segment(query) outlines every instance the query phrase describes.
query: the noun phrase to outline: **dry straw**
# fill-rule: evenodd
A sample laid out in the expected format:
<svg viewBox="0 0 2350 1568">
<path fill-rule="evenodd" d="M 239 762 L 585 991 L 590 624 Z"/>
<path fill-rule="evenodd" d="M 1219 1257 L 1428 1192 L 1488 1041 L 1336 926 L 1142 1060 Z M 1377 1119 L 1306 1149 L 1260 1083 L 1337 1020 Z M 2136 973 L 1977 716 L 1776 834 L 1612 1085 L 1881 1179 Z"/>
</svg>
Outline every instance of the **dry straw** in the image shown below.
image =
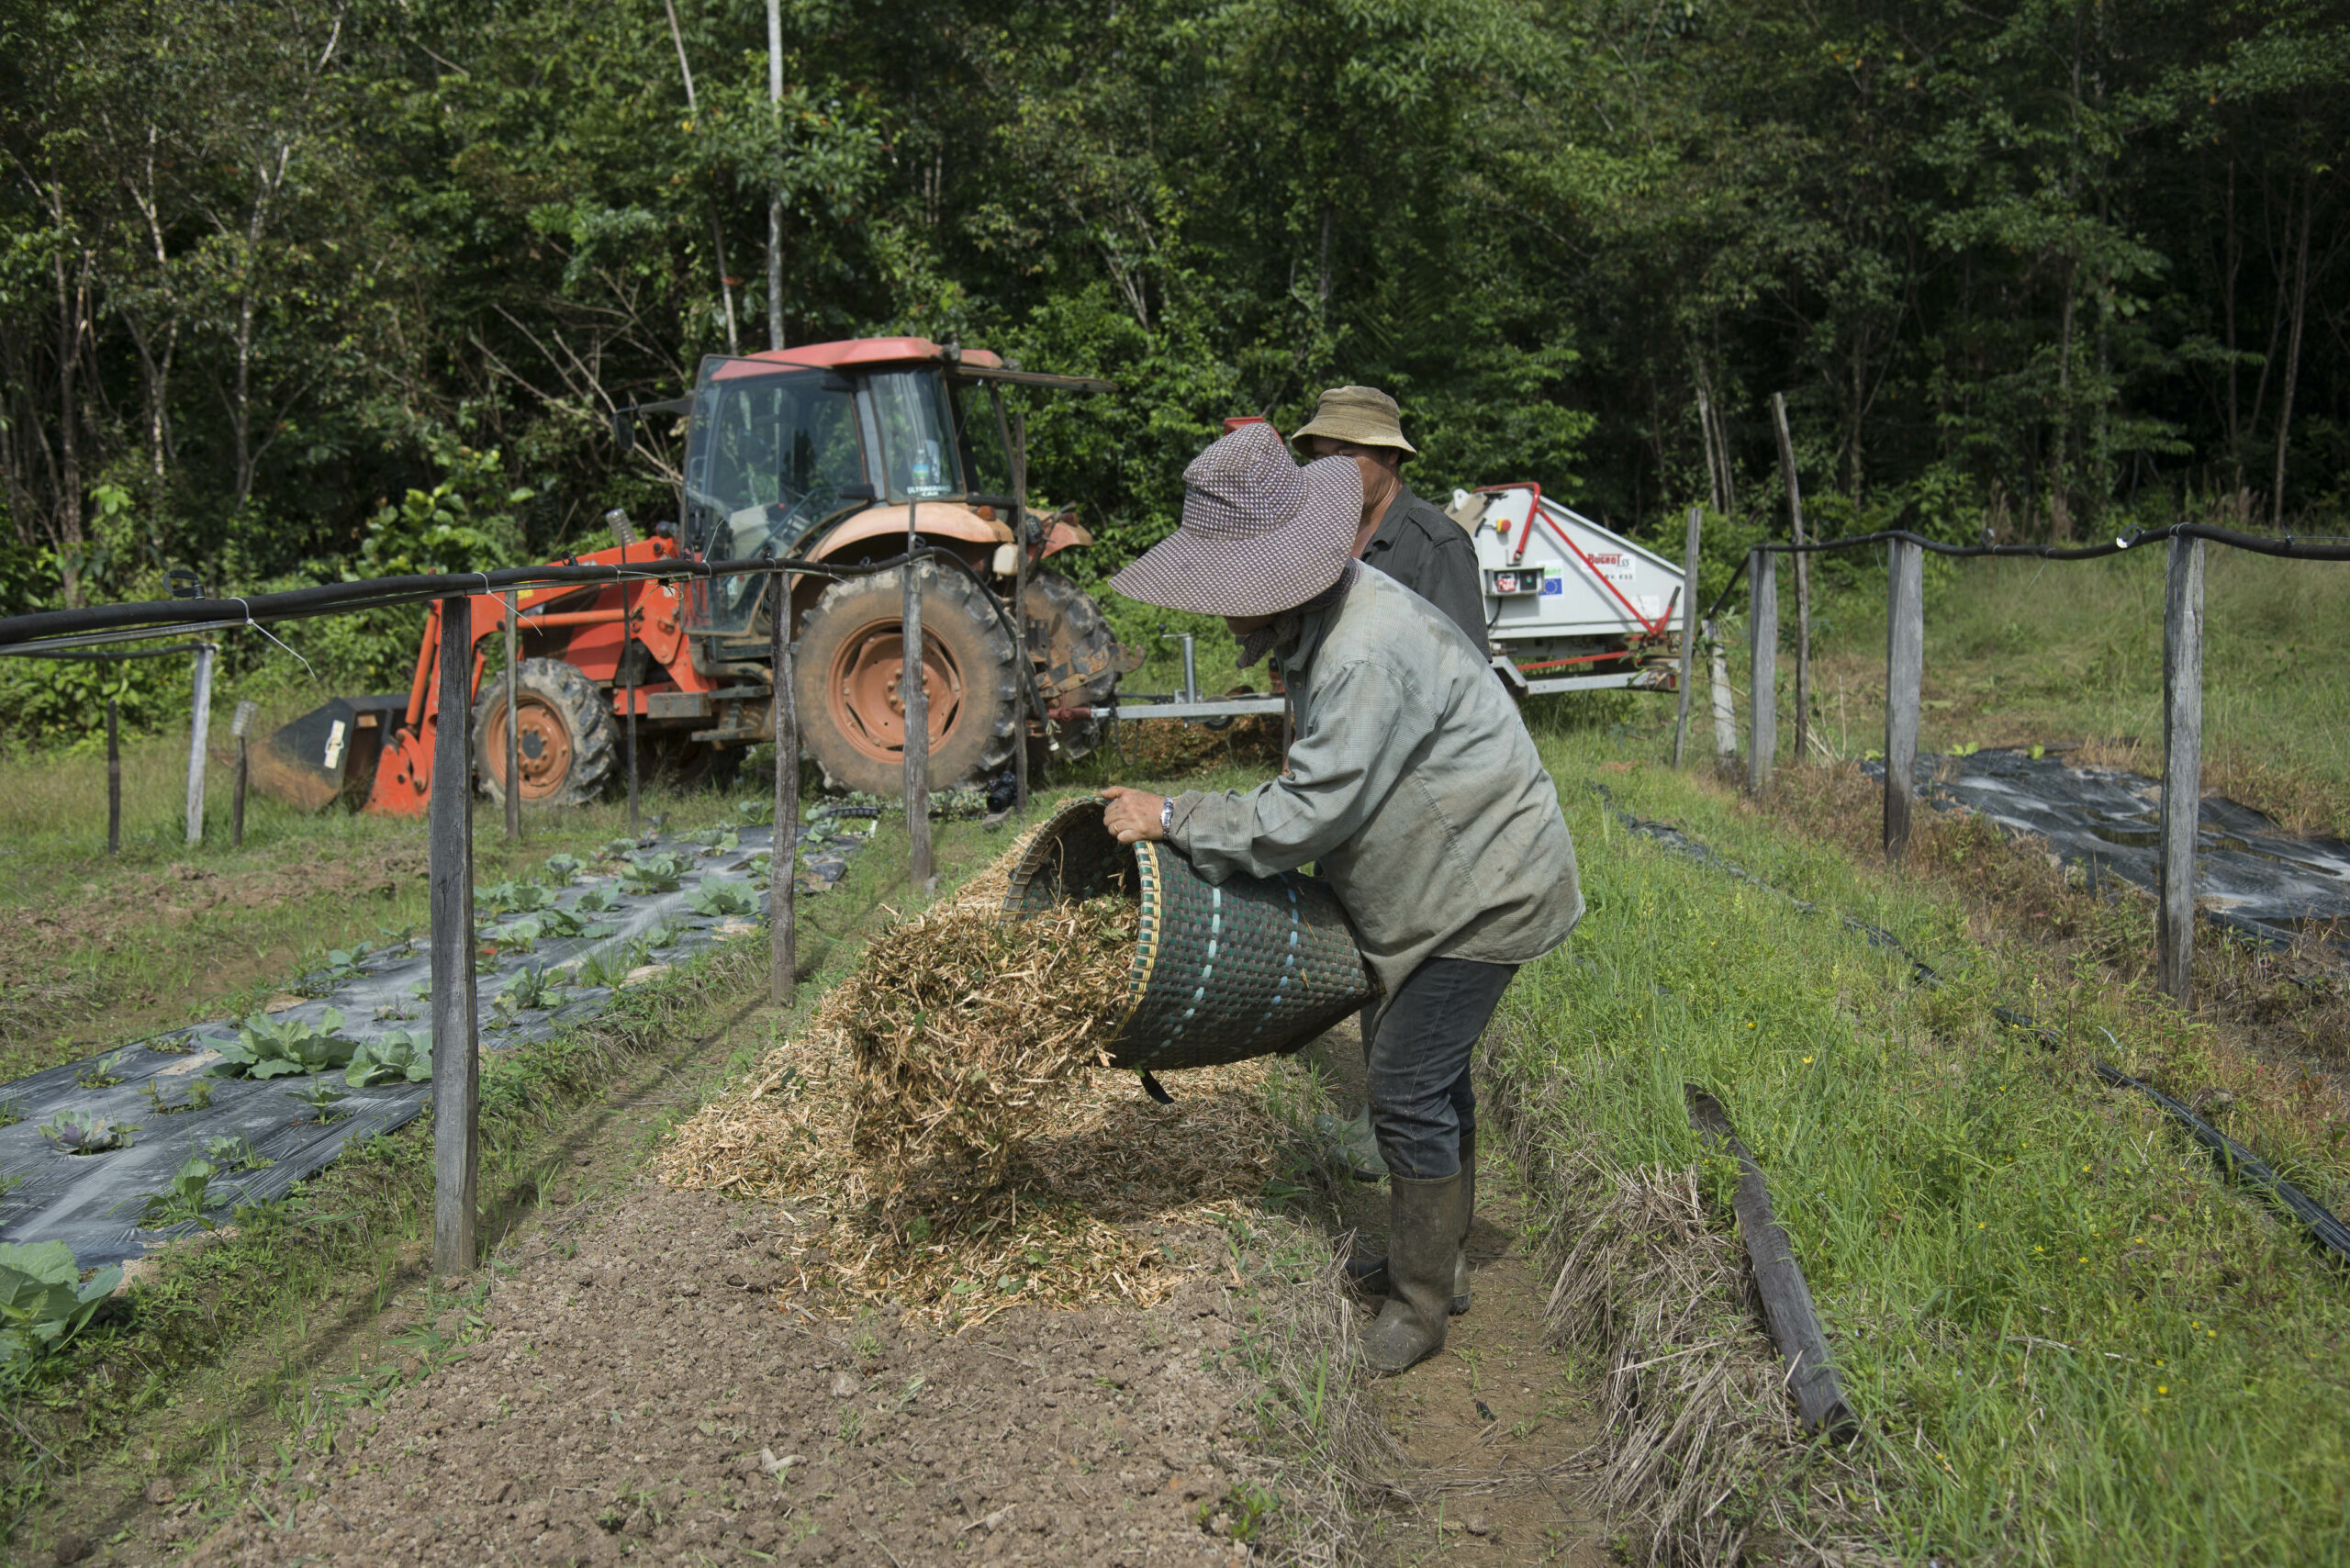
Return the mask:
<svg viewBox="0 0 2350 1568">
<path fill-rule="evenodd" d="M 1089 1066 L 1123 1012 L 1134 912 L 1096 903 L 1005 925 L 998 914 L 1017 844 L 951 902 L 885 931 L 806 1026 L 778 1042 L 753 1072 L 672 1134 L 655 1167 L 671 1185 L 727 1192 L 774 1204 L 786 1229 L 794 1299 L 851 1313 L 877 1307 L 934 1324 L 979 1320 L 1012 1304 L 1157 1303 L 1203 1255 L 1184 1243 L 1200 1226 L 1225 1224 L 1258 1205 L 1287 1133 L 1276 1103 L 1293 1070 L 1270 1058 L 1169 1076 L 1174 1105 L 1149 1101 L 1133 1074 Z"/>
</svg>

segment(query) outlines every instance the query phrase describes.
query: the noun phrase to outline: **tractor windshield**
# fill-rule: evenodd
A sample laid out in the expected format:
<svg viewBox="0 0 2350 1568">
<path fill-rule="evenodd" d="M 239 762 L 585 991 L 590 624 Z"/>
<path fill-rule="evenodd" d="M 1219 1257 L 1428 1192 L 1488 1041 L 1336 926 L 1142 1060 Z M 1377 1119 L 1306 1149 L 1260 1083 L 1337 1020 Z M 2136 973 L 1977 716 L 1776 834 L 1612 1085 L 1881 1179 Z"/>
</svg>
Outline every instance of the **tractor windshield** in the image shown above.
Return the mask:
<svg viewBox="0 0 2350 1568">
<path fill-rule="evenodd" d="M 740 360 L 705 360 L 695 405 L 686 475 L 686 546 L 705 561 L 739 560 L 789 555 L 810 532 L 842 508 L 841 488 L 867 483 L 854 393 L 838 378 L 818 370 L 755 371 Z M 694 593 L 697 631 L 746 631 L 765 578 L 748 577 L 725 579 Z"/>
<path fill-rule="evenodd" d="M 953 431 L 952 414 L 944 376 L 934 369 L 875 374 L 870 381 L 890 502 L 960 496 L 965 492 Z"/>
</svg>

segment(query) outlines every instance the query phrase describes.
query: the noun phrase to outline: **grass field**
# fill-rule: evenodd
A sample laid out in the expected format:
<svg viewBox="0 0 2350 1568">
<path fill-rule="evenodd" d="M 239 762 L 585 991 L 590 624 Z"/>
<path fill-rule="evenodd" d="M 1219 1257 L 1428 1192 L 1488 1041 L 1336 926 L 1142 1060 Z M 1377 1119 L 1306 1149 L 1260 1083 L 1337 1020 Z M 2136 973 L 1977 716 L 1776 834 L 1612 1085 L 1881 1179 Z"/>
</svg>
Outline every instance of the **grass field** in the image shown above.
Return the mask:
<svg viewBox="0 0 2350 1568">
<path fill-rule="evenodd" d="M 1808 1496 L 1818 1539 L 1871 1540 L 1904 1561 L 2071 1562 L 2333 1562 L 2350 1548 L 2349 1281 L 2258 1201 L 2221 1183 L 2205 1157 L 2139 1098 L 2101 1086 L 2087 1070 L 2094 1056 L 2199 1098 L 2230 1066 L 2206 1026 L 2008 932 L 1984 936 L 1978 911 L 1929 875 L 1897 882 L 1710 784 L 1651 765 L 1654 742 L 1583 733 L 1548 743 L 1579 846 L 1591 911 L 1570 946 L 1524 973 L 1506 1001 L 1511 1025 L 1495 1089 L 1522 1102 L 1559 1168 L 1628 1176 L 1647 1168 L 1699 1168 L 1716 1225 L 1728 1226 L 1728 1168 L 1705 1157 L 1687 1124 L 1684 1084 L 1715 1092 L 1762 1163 L 1865 1428 L 1852 1461 L 1875 1475 L 1874 1518 L 1833 1487 Z M 2229 1128 L 2337 1208 L 2350 1176 L 2338 1095 L 2315 1108 L 2239 1106 Z M 1629 834 L 1586 785 L 1596 780 L 1638 816 L 1666 819 L 1818 913 Z M 1847 914 L 1891 931 L 1941 977 L 1930 985 L 1841 923 Z M 1757 1509 L 1763 1478 L 1730 1471 L 1720 1477 L 1729 1506 Z M 2002 1005 L 2053 1025 L 2057 1048 L 1996 1020 Z"/>
<path fill-rule="evenodd" d="M 2165 550 L 2152 547 L 2093 562 L 1928 559 L 1921 750 L 1945 751 L 1955 745 L 2085 743 L 2080 758 L 2160 775 Z M 2265 811 L 2293 833 L 2350 835 L 2350 565 L 2273 559 L 2214 546 L 2207 547 L 2203 725 L 2205 788 Z M 1831 754 L 1853 758 L 1883 746 L 1885 608 L 1882 569 L 1859 571 L 1860 586 L 1823 596 L 1814 618 L 1816 722 Z M 1781 702 L 1792 702 L 1793 608 L 1783 568 Z M 1791 709 L 1781 715 L 1782 745 L 1792 745 Z"/>
</svg>

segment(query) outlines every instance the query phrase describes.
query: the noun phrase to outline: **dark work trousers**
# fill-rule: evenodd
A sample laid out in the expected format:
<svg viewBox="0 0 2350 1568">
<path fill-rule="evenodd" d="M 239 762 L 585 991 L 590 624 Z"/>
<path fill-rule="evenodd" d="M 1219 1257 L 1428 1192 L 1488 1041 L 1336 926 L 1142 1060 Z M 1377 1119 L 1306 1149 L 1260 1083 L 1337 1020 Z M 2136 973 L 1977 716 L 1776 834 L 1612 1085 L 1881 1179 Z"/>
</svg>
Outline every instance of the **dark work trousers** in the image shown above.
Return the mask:
<svg viewBox="0 0 2350 1568">
<path fill-rule="evenodd" d="M 1460 1135 L 1475 1130 L 1474 1101 L 1470 1070 L 1472 1049 L 1516 971 L 1516 966 L 1441 958 L 1427 960 L 1412 972 L 1381 1013 L 1367 1048 L 1367 1087 L 1371 1118 L 1380 1152 L 1392 1174 L 1428 1181 L 1454 1175 L 1460 1169 Z"/>
</svg>

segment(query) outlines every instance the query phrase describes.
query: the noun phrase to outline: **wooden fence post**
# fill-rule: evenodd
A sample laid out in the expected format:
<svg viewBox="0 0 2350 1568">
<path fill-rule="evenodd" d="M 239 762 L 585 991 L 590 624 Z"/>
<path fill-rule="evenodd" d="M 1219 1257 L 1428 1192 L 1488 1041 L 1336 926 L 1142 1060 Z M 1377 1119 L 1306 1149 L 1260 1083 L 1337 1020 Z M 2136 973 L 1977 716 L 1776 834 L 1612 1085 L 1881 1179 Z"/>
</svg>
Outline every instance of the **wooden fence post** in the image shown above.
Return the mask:
<svg viewBox="0 0 2350 1568">
<path fill-rule="evenodd" d="M 1726 654 L 1717 623 L 1707 621 L 1704 633 L 1710 654 L 1710 685 L 1717 757 L 1734 758 L 1738 748 L 1733 697 L 1727 672 Z"/>
<path fill-rule="evenodd" d="M 440 601 L 438 666 L 439 686 L 429 808 L 430 937 L 434 1184 L 432 1261 L 436 1275 L 465 1274 L 475 1266 L 478 1066 L 476 1046 L 470 699 L 472 663 L 470 599 L 455 594 Z"/>
<path fill-rule="evenodd" d="M 1770 784 L 1776 745 L 1775 721 L 1776 650 L 1778 642 L 1775 554 L 1759 549 L 1750 552 L 1748 571 L 1750 583 L 1751 710 L 1748 773 L 1748 789 L 1760 791 Z"/>
<path fill-rule="evenodd" d="M 1014 626 L 1013 642 L 1018 685 L 1014 700 L 1021 717 L 1015 730 L 1014 773 L 1015 783 L 1014 812 L 1024 817 L 1028 807 L 1030 785 L 1028 716 L 1031 711 L 1027 696 L 1034 682 L 1034 662 L 1028 651 L 1026 604 L 1029 554 L 1024 409 L 1017 412 L 1013 422 L 1013 532 L 1016 554 L 1013 607 Z M 1040 711 L 1035 715 L 1049 738 L 1051 720 Z"/>
<path fill-rule="evenodd" d="M 1904 539 L 1891 543 L 1888 566 L 1888 635 L 1883 833 L 1887 862 L 1898 867 L 1904 859 L 1910 831 L 1914 791 L 1914 768 L 1919 735 L 1922 664 L 1922 546 Z"/>
<path fill-rule="evenodd" d="M 1796 588 L 1796 655 L 1794 696 L 1796 711 L 1792 760 L 1799 763 L 1807 759 L 1809 742 L 1808 721 L 1810 696 L 1809 658 L 1809 595 L 1807 554 L 1799 548 L 1806 543 L 1799 484 L 1783 394 L 1773 394 L 1773 407 L 1778 448 L 1789 509 L 1792 542 L 1798 547 L 1793 556 Z"/>
<path fill-rule="evenodd" d="M 249 740 L 252 722 L 257 712 L 257 705 L 250 700 L 240 700 L 234 711 L 231 722 L 231 733 L 236 741 L 237 756 L 232 790 L 231 824 L 231 848 L 241 848 L 244 831 L 245 808 L 250 775 Z"/>
<path fill-rule="evenodd" d="M 185 843 L 190 846 L 200 844 L 203 834 L 207 751 L 215 647 L 209 644 L 199 644 L 195 655 L 191 745 L 187 775 Z"/>
<path fill-rule="evenodd" d="M 927 706 L 918 561 L 912 557 L 921 546 L 913 523 L 914 505 L 909 501 L 908 559 L 903 575 L 901 699 L 905 723 L 903 744 L 903 800 L 910 839 L 910 882 L 916 900 L 926 895 L 934 869 L 929 819 Z"/>
<path fill-rule="evenodd" d="M 773 843 L 770 858 L 770 995 L 775 1006 L 789 1006 L 796 989 L 796 865 L 800 765 L 790 639 L 790 575 L 779 572 L 771 578 L 772 654 L 775 748 Z"/>
<path fill-rule="evenodd" d="M 2195 908 L 2195 853 L 2199 816 L 2202 644 L 2204 624 L 2204 547 L 2202 540 L 2175 536 L 2170 539 L 2165 626 L 2164 690 L 2165 755 L 2158 871 L 2157 978 L 2160 989 L 2183 1007 L 2191 1001 Z"/>
<path fill-rule="evenodd" d="M 1671 764 L 1677 769 L 1682 766 L 1687 732 L 1697 633 L 1698 577 L 1703 508 L 1692 505 L 1687 511 L 1684 584 L 1682 589 L 1682 643 L 1678 672 L 1679 694 Z"/>
<path fill-rule="evenodd" d="M 625 738 L 627 752 L 627 784 L 630 832 L 632 837 L 641 836 L 639 800 L 638 714 L 638 675 L 636 663 L 633 659 L 635 612 L 632 605 L 625 614 L 623 623 L 625 633 L 621 657 L 625 675 L 626 706 Z"/>
<path fill-rule="evenodd" d="M 107 698 L 106 735 L 107 756 L 108 818 L 107 852 L 112 856 L 119 853 L 121 812 L 121 765 L 118 742 L 118 706 L 117 698 Z"/>
<path fill-rule="evenodd" d="M 520 801 L 518 719 L 519 713 L 518 666 L 519 615 L 519 591 L 509 590 L 506 602 L 505 669 L 505 699 L 504 793 L 506 839 L 518 843 L 521 836 Z"/>
</svg>

